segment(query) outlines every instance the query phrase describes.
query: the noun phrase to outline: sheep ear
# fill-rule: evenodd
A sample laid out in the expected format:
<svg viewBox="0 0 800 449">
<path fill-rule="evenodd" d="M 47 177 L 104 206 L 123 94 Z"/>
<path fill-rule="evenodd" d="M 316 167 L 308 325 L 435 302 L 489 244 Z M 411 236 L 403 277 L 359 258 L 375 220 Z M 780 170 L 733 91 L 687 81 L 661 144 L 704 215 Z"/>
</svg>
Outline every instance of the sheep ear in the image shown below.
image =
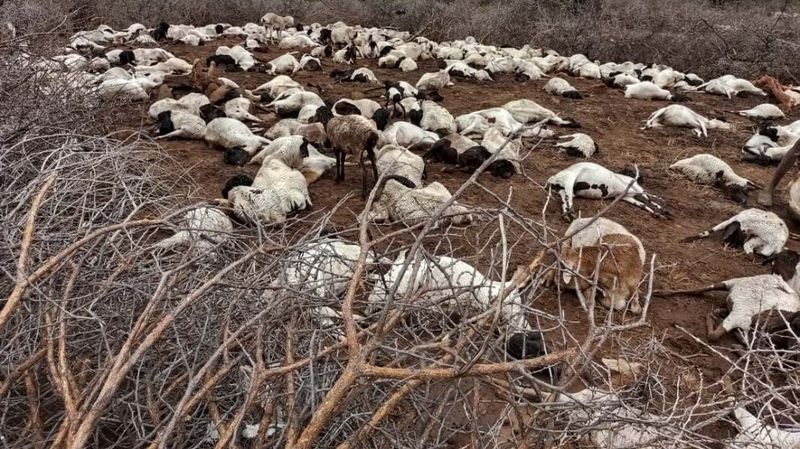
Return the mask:
<svg viewBox="0 0 800 449">
<path fill-rule="evenodd" d="M 571 282 L 573 278 L 573 276 L 572 272 L 565 270 L 563 271 L 562 272 L 562 280 L 565 285 L 569 285 Z"/>
</svg>

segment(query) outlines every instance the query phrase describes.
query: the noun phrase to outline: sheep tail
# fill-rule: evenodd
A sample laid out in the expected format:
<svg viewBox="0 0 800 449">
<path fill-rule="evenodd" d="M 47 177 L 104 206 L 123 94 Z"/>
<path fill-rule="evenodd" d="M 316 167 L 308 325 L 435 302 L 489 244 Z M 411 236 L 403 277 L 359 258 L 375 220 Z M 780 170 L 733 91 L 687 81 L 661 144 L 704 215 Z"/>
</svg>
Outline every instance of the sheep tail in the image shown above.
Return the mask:
<svg viewBox="0 0 800 449">
<path fill-rule="evenodd" d="M 709 286 L 692 289 L 672 290 L 657 290 L 653 291 L 653 296 L 661 297 L 665 297 L 683 295 L 700 295 L 707 292 L 714 291 L 724 291 L 729 290 L 725 283 L 717 283 Z"/>
</svg>

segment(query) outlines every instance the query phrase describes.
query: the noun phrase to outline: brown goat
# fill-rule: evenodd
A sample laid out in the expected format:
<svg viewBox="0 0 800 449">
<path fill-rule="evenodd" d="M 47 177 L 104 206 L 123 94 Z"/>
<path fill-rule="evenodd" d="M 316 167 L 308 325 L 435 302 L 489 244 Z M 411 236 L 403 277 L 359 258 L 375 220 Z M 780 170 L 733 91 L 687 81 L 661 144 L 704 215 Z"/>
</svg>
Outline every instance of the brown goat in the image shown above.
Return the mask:
<svg viewBox="0 0 800 449">
<path fill-rule="evenodd" d="M 632 299 L 629 310 L 636 315 L 642 312 L 638 297 L 638 286 L 643 274 L 643 265 L 639 252 L 637 243 L 631 236 L 622 234 L 609 234 L 604 236 L 593 245 L 576 248 L 564 246 L 561 253 L 561 262 L 568 271 L 562 272 L 562 282 L 567 286 L 577 288 L 584 297 L 588 297 L 591 291 L 595 270 L 599 270 L 598 277 L 598 287 L 602 294 L 601 304 L 609 309 L 624 310 L 628 299 Z"/>
</svg>

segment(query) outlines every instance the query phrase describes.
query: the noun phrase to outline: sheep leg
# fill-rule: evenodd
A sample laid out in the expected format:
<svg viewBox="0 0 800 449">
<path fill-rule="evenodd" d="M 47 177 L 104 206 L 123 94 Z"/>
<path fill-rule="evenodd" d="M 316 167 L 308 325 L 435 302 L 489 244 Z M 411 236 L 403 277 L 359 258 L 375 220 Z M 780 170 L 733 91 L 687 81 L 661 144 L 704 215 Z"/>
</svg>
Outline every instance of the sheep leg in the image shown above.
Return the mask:
<svg viewBox="0 0 800 449">
<path fill-rule="evenodd" d="M 169 133 L 159 136 L 155 137 L 155 140 L 159 140 L 172 138 L 176 138 L 183 137 L 183 129 L 178 129 Z"/>
<path fill-rule="evenodd" d="M 659 211 L 653 210 L 656 208 L 660 209 L 660 207 L 656 204 L 651 201 L 645 202 L 641 200 L 645 200 L 641 195 L 637 195 L 638 198 L 632 197 L 627 197 L 623 198 L 623 201 L 627 202 L 646 211 L 659 218 L 666 218 L 666 214 L 663 214 Z"/>
<path fill-rule="evenodd" d="M 364 161 L 364 155 L 362 151 L 360 158 L 360 162 L 362 178 L 362 191 L 361 193 L 362 199 L 366 199 L 367 195 L 367 178 L 366 169 Z"/>
<path fill-rule="evenodd" d="M 344 180 L 344 161 L 343 152 L 335 148 L 334 149 L 336 160 L 336 176 L 335 181 L 338 183 Z"/>
<path fill-rule="evenodd" d="M 716 341 L 723 337 L 727 332 L 722 325 L 716 326 L 715 321 L 713 314 L 709 313 L 706 317 L 707 337 L 709 341 Z"/>
</svg>

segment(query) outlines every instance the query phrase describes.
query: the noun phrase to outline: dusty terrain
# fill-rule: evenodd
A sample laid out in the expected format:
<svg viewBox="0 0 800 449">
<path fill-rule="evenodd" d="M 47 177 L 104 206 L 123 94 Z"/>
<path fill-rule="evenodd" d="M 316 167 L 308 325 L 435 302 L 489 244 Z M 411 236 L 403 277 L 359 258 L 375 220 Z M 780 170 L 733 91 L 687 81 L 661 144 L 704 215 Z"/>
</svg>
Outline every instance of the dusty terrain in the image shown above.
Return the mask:
<svg viewBox="0 0 800 449">
<path fill-rule="evenodd" d="M 701 93 L 691 94 L 690 108 L 708 117 L 724 116 L 737 127 L 734 131 L 710 131 L 707 138 L 697 138 L 687 129 L 665 128 L 643 131 L 639 129 L 650 113 L 668 103 L 624 99 L 622 91 L 609 89 L 599 81 L 563 76 L 586 96 L 582 101 L 551 96 L 541 89 L 547 79 L 519 84 L 507 75 L 487 83 L 455 80 L 455 86 L 441 91 L 445 98 L 442 104 L 454 115 L 501 105 L 510 100 L 527 98 L 583 124 L 581 131 L 593 137 L 602 151 L 593 160 L 615 171 L 636 163 L 644 176 L 643 185 L 648 192 L 665 199 L 673 218 L 669 220 L 658 219 L 628 204 L 620 203 L 607 214 L 641 238 L 648 253 L 656 255 L 655 288 L 673 289 L 704 285 L 735 277 L 766 273 L 759 257 L 747 256 L 740 250 L 724 247 L 719 240 L 710 239 L 691 244 L 680 243 L 681 238 L 703 231 L 743 209 L 716 189 L 696 185 L 667 169 L 674 160 L 705 152 L 718 156 L 729 163 L 737 173 L 765 185 L 773 169 L 740 161 L 740 147 L 752 133 L 753 124 L 729 111 L 745 109 L 768 100 L 758 97 L 728 99 Z M 510 198 L 510 205 L 525 219 L 540 223 L 548 193 L 541 187 L 549 176 L 577 161 L 554 150 L 552 140 L 545 140 L 535 147 L 525 148 L 524 175 L 505 180 L 482 175 L 479 183 L 488 190 L 471 187 L 459 202 L 493 209 L 501 206 L 489 192 L 504 200 Z M 631 345 L 655 335 L 672 351 L 690 357 L 705 378 L 715 381 L 725 367 L 719 358 L 696 354 L 702 349 L 677 327 L 681 326 L 698 337 L 705 338 L 705 314 L 724 303 L 721 297 L 678 297 L 653 300 L 650 312 L 650 326 L 628 333 Z M 243 169 L 223 164 L 222 153 L 200 141 L 160 141 L 160 145 L 184 168 L 188 168 L 201 188 L 200 197 L 217 198 L 225 179 Z M 348 167 L 346 183 L 336 184 L 330 172 L 310 187 L 314 208 L 299 217 L 296 226 L 303 226 L 302 220 L 309 215 L 326 213 L 349 194 L 349 197 L 331 218 L 338 229 L 352 228 L 365 203 L 359 198 L 361 177 L 357 167 Z M 495 243 L 483 248 L 497 226 L 488 216 L 466 229 L 449 229 L 451 237 L 463 233 L 464 237 L 448 239 L 458 247 L 439 248 L 484 265 Z M 332 82 L 327 73 L 337 66 L 325 59 L 323 72 L 299 72 L 292 77 L 300 83 L 322 85 L 324 99 L 377 97 L 381 91 L 369 91 L 374 85 Z M 583 316 L 572 293 L 558 296 L 547 288 L 529 306 L 558 315 L 560 310 L 575 324 L 574 335 L 581 337 Z M 541 246 L 531 236 L 512 232 L 509 267 L 528 262 Z M 419 71 L 405 74 L 395 69 L 378 69 L 375 60 L 359 60 L 356 65 L 371 67 L 379 79 L 401 79 L 414 83 L 423 72 L 437 70 L 437 61 L 421 61 Z M 217 45 L 236 45 L 238 39 L 227 39 L 200 47 L 166 45 L 175 55 L 190 61 L 212 54 Z M 463 172 L 442 173 L 440 164 L 428 164 L 428 182 L 439 181 L 453 191 L 469 176 Z M 544 216 L 555 234 L 548 236 L 549 241 L 562 234 L 567 225 L 561 218 L 559 199 L 553 196 Z M 272 78 L 266 73 L 229 72 L 224 75 L 250 90 Z M 576 199 L 576 209 L 584 216 L 593 215 L 609 202 Z M 784 181 L 773 210 L 785 219 L 794 233 L 797 227 L 788 220 L 785 195 L 788 181 Z M 127 125 L 134 128 L 147 121 L 145 104 L 132 107 Z M 255 55 L 265 62 L 286 52 L 275 48 Z M 572 129 L 552 127 L 558 135 L 570 134 Z M 800 113 L 793 112 L 784 122 L 800 119 Z M 720 342 L 723 348 L 735 343 L 731 337 Z M 437 252 L 438 239 L 431 239 L 428 246 Z M 757 207 L 753 193 L 746 207 Z M 243 168 L 254 174 L 256 165 Z M 180 83 L 181 76 L 169 82 Z M 264 113 L 264 119 L 275 120 Z"/>
</svg>

